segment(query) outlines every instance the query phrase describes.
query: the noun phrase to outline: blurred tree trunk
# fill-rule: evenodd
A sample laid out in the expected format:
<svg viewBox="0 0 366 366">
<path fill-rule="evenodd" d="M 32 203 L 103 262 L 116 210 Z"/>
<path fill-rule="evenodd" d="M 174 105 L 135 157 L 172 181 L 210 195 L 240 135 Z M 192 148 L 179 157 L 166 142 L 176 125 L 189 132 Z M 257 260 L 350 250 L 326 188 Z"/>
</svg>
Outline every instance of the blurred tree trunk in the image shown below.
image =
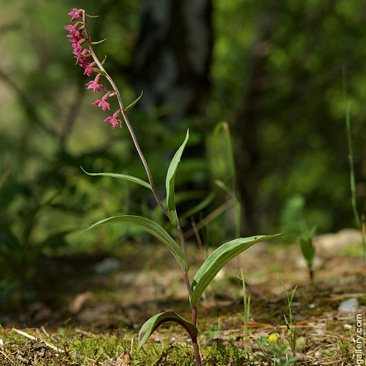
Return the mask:
<svg viewBox="0 0 366 366">
<path fill-rule="evenodd" d="M 211 61 L 212 47 L 212 7 L 211 0 L 145 0 L 142 9 L 140 33 L 132 63 L 132 79 L 137 92 L 144 91 L 144 96 L 140 102 L 141 106 L 149 112 L 153 112 L 157 107 L 168 106 L 172 108 L 167 117 L 168 121 L 173 124 L 183 118 L 190 115 L 203 115 L 208 98 L 210 85 L 209 78 L 209 69 Z"/>
<path fill-rule="evenodd" d="M 260 103 L 265 88 L 266 72 L 265 66 L 269 55 L 272 41 L 271 37 L 275 29 L 280 8 L 277 6 L 265 5 L 259 16 L 257 37 L 252 47 L 251 58 L 249 61 L 249 72 L 247 76 L 245 94 L 235 122 L 234 132 L 237 142 L 236 156 L 238 189 L 242 204 L 244 225 L 243 230 L 247 233 L 255 233 L 259 228 L 259 224 L 260 213 L 258 208 L 257 195 L 257 188 L 259 181 L 258 171 L 259 155 L 259 134 L 262 115 Z"/>
</svg>

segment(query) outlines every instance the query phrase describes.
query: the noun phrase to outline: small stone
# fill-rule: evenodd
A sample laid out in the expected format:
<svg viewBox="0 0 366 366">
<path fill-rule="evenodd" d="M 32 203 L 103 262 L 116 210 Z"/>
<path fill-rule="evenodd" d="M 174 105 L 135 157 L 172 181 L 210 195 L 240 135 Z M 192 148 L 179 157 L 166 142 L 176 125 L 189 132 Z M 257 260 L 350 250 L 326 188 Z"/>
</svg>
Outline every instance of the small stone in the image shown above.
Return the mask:
<svg viewBox="0 0 366 366">
<path fill-rule="evenodd" d="M 120 263 L 118 259 L 114 258 L 105 258 L 105 259 L 98 263 L 94 266 L 94 269 L 97 274 L 108 274 L 112 272 L 114 272 L 118 270 L 120 266 Z"/>
<path fill-rule="evenodd" d="M 298 337 L 296 340 L 296 350 L 300 351 L 299 352 L 303 351 L 306 347 L 306 338 L 304 337 Z"/>
<path fill-rule="evenodd" d="M 345 330 L 351 330 L 352 329 L 352 325 L 348 324 L 344 324 L 343 327 Z"/>
<path fill-rule="evenodd" d="M 324 329 L 320 328 L 316 328 L 314 331 L 314 334 L 318 336 L 324 336 L 326 334 Z"/>
<path fill-rule="evenodd" d="M 344 301 L 339 305 L 338 310 L 339 311 L 345 313 L 355 314 L 357 311 L 359 304 L 357 299 L 355 298 L 354 298 Z"/>
<path fill-rule="evenodd" d="M 82 309 L 85 303 L 91 298 L 92 298 L 92 293 L 90 292 L 83 292 L 85 293 L 78 294 L 70 304 L 68 308 L 69 312 L 73 314 L 75 314 L 79 313 Z"/>
</svg>

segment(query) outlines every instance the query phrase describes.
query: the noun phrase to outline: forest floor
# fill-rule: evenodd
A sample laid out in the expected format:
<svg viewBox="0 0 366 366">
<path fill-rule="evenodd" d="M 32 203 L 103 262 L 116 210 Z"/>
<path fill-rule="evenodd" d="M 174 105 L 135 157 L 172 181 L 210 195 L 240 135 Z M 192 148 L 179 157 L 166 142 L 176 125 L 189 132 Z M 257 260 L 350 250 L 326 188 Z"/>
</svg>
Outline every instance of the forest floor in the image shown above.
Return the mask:
<svg viewBox="0 0 366 366">
<path fill-rule="evenodd" d="M 299 246 L 267 243 L 258 243 L 227 265 L 218 275 L 199 304 L 198 325 L 203 365 L 290 365 L 293 361 L 297 365 L 366 365 L 366 343 L 358 335 L 366 329 L 366 266 L 362 256 L 361 246 L 354 231 L 346 230 L 339 233 L 320 236 L 316 242 L 315 283 L 311 284 Z M 173 310 L 190 320 L 190 314 L 186 290 L 180 273 L 164 249 L 159 246 L 135 243 L 123 246 L 123 250 L 114 258 L 90 256 L 43 258 L 38 266 L 40 270 L 33 286 L 43 289 L 35 302 L 31 302 L 20 312 L 3 314 L 0 318 L 0 365 L 177 365 L 195 365 L 189 338 L 179 326 L 169 324 L 158 329 L 142 349 L 138 349 L 136 336 L 142 324 L 151 316 L 162 311 Z M 244 334 L 243 290 L 240 271 L 245 275 L 247 293 L 250 297 L 250 309 L 248 333 Z M 187 255 L 194 260 L 189 271 L 191 278 L 207 254 L 191 245 Z M 296 289 L 291 307 L 293 318 L 293 343 L 284 316 L 289 320 L 289 308 L 286 293 L 290 295 Z M 353 298 L 355 308 L 344 312 L 339 305 Z"/>
</svg>

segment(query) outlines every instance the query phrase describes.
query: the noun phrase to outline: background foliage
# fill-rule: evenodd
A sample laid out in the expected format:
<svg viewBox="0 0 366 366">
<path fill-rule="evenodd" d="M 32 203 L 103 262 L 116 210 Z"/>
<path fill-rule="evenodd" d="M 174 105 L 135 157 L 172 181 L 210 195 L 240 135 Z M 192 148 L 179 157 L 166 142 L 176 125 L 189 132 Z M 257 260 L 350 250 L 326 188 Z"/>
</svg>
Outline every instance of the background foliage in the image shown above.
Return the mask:
<svg viewBox="0 0 366 366">
<path fill-rule="evenodd" d="M 191 139 L 177 176 L 177 185 L 192 191 L 190 195 L 202 200 L 212 189 L 218 192 L 216 199 L 195 220 L 199 220 L 227 199 L 213 181 L 229 175 L 225 161 L 212 165 L 208 140 L 218 122 L 228 121 L 234 141 L 239 191 L 243 204 L 243 233 L 276 231 L 294 228 L 299 220 L 307 219 L 310 225 L 318 224 L 318 232 L 332 231 L 354 225 L 350 202 L 345 117 L 346 102 L 350 101 L 358 198 L 361 212 L 365 212 L 366 149 L 365 138 L 366 91 L 365 6 L 364 1 L 330 0 L 292 1 L 212 0 L 211 24 L 212 44 L 207 90 L 209 98 L 202 99 L 196 113 L 189 113 L 172 122 L 169 117 L 177 106 L 157 103 L 153 109 L 135 107 L 131 112 L 131 118 L 160 189 L 164 188 L 164 175 L 172 154 L 183 140 L 186 128 L 190 127 Z M 91 105 L 95 98 L 83 88 L 87 80 L 74 64 L 63 26 L 69 23 L 68 11 L 73 7 L 84 7 L 89 14 L 101 14 L 89 22 L 95 40 L 108 38 L 96 51 L 101 55 L 107 54 L 107 67 L 119 86 L 127 104 L 141 92 L 134 89 L 133 71 L 142 18 L 140 11 L 143 1 L 24 1 L 2 2 L 3 16 L 0 21 L 0 185 L 1 255 L 0 277 L 17 278 L 17 270 L 10 276 L 5 253 L 11 251 L 8 239 L 14 235 L 22 253 L 26 253 L 55 234 L 59 234 L 41 249 L 44 254 L 92 250 L 110 251 L 121 242 L 121 228 L 110 229 L 81 236 L 69 235 L 61 242 L 67 230 L 83 228 L 107 215 L 148 212 L 150 217 L 159 218 L 150 199 L 134 185 L 105 178 L 92 178 L 81 172 L 79 165 L 91 172 L 111 171 L 144 177 L 144 172 L 125 129 L 113 131 L 103 123 L 104 114 Z M 234 232 L 234 219 L 229 212 L 224 223 L 228 232 L 213 223 L 203 236 L 214 245 Z M 189 206 L 184 198 L 179 210 L 185 211 Z M 156 1 L 156 12 L 163 8 L 164 1 Z M 18 266 L 23 269 L 25 255 L 20 255 Z"/>
</svg>

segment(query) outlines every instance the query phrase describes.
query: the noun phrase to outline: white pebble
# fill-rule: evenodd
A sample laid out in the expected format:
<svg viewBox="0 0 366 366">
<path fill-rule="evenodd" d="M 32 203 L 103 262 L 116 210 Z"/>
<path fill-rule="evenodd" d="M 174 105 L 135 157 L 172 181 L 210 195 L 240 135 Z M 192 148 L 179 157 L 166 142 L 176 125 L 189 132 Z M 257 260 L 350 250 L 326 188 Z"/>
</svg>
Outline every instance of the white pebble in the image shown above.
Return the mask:
<svg viewBox="0 0 366 366">
<path fill-rule="evenodd" d="M 342 302 L 339 306 L 338 311 L 346 313 L 356 314 L 359 304 L 357 299 L 355 298 L 353 298 Z"/>
</svg>

